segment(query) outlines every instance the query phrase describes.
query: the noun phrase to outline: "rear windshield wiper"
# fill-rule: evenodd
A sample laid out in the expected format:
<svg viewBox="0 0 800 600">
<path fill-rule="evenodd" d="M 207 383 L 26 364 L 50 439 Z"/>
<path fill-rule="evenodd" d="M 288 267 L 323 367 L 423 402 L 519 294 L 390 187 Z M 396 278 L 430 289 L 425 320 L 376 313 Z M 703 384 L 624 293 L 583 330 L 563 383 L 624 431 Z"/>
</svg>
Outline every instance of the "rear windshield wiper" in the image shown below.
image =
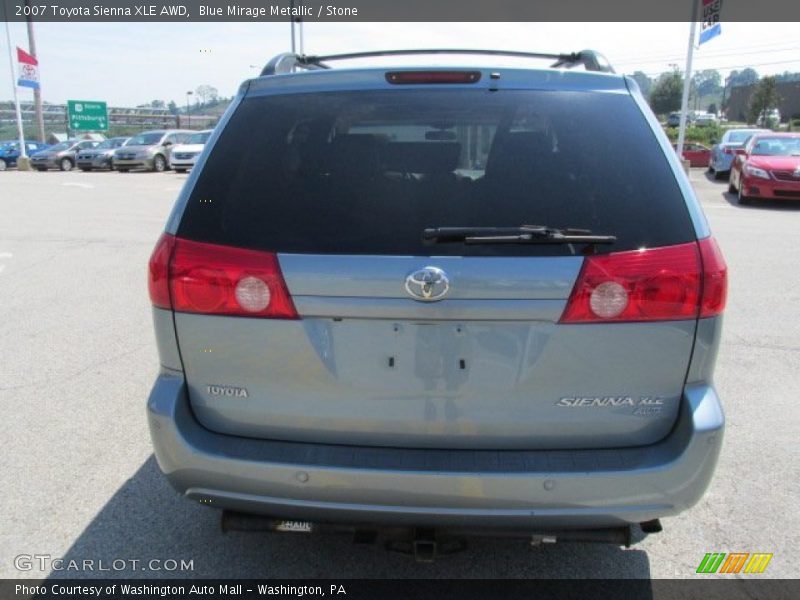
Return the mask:
<svg viewBox="0 0 800 600">
<path fill-rule="evenodd" d="M 616 236 L 610 235 L 597 235 L 586 229 L 567 228 L 563 229 L 532 225 L 524 225 L 519 227 L 446 227 L 428 228 L 423 231 L 422 238 L 424 242 L 431 243 L 499 244 L 613 244 L 616 240 Z"/>
</svg>

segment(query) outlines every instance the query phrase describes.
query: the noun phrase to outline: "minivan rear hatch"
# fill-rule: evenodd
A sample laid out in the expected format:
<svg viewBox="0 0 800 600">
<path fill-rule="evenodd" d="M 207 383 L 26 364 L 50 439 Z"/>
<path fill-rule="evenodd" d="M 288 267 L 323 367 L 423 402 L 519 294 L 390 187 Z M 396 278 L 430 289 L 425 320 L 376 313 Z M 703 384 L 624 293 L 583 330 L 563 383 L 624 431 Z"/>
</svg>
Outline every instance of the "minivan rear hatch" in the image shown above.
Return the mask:
<svg viewBox="0 0 800 600">
<path fill-rule="evenodd" d="M 564 319 L 565 310 L 590 259 L 596 269 L 610 268 L 603 257 L 622 256 L 635 265 L 640 253 L 666 248 L 667 256 L 692 256 L 697 241 L 681 191 L 660 144 L 628 91 L 487 88 L 483 86 L 393 86 L 377 79 L 371 89 L 285 93 L 271 89 L 245 96 L 216 141 L 189 195 L 178 229 L 175 254 L 192 286 L 212 279 L 216 249 L 276 258 L 272 276 L 293 311 L 275 319 L 185 305 L 176 308 L 175 323 L 192 407 L 198 419 L 212 431 L 251 437 L 342 444 L 436 448 L 602 448 L 650 444 L 666 436 L 675 422 L 694 339 L 697 315 L 690 312 L 618 320 Z M 422 239 L 430 228 L 517 228 L 536 225 L 613 237 L 613 243 L 546 243 L 522 239 Z M 600 300 L 613 309 L 620 296 L 612 285 Z M 676 266 L 666 258 L 654 268 L 654 277 Z M 676 278 L 675 295 L 688 294 Z"/>
</svg>

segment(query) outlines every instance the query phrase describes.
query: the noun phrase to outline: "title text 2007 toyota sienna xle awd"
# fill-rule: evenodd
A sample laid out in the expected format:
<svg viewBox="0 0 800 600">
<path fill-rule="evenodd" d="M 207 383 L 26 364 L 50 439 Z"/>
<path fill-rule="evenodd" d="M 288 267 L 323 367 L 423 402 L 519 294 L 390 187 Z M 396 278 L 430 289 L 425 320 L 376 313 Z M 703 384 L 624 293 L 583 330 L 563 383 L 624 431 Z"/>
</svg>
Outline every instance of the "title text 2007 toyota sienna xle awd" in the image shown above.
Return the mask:
<svg viewBox="0 0 800 600">
<path fill-rule="evenodd" d="M 207 144 L 176 204 L 149 264 L 149 288 L 161 365 L 147 408 L 156 458 L 172 485 L 192 500 L 224 509 L 229 527 L 302 531 L 404 531 L 420 553 L 433 552 L 444 535 L 464 531 L 627 543 L 634 524 L 649 532 L 660 530 L 659 518 L 678 514 L 698 502 L 710 482 L 722 442 L 724 417 L 712 380 L 726 294 L 726 266 L 678 159 L 632 79 L 614 74 L 599 55 L 584 53 L 530 56 L 555 60 L 551 68 L 324 68 L 342 57 L 277 56 L 258 77 L 245 82 Z"/>
</svg>

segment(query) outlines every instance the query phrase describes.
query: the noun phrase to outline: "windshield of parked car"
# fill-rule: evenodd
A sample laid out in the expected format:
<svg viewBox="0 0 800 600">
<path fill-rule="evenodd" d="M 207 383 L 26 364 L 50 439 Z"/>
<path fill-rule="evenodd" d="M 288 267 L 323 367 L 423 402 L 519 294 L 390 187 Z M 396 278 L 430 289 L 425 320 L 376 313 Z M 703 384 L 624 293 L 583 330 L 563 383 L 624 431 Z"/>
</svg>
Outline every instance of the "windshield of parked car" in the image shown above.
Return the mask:
<svg viewBox="0 0 800 600">
<path fill-rule="evenodd" d="M 795 156 L 800 155 L 800 137 L 796 138 L 770 138 L 758 137 L 754 142 L 751 154 L 762 156 Z"/>
<path fill-rule="evenodd" d="M 133 137 L 124 145 L 131 146 L 136 146 L 140 145 L 147 146 L 156 144 L 160 141 L 163 136 L 163 133 L 144 133 Z"/>
<path fill-rule="evenodd" d="M 69 149 L 70 148 L 74 145 L 74 142 L 62 142 L 49 149 L 52 151 L 57 152 Z"/>
<path fill-rule="evenodd" d="M 210 136 L 211 132 L 202 132 L 191 135 L 187 140 L 185 144 L 205 144 Z"/>
<path fill-rule="evenodd" d="M 744 143 L 753 135 L 753 131 L 737 131 L 735 132 L 729 132 L 727 141 L 730 143 Z"/>
</svg>

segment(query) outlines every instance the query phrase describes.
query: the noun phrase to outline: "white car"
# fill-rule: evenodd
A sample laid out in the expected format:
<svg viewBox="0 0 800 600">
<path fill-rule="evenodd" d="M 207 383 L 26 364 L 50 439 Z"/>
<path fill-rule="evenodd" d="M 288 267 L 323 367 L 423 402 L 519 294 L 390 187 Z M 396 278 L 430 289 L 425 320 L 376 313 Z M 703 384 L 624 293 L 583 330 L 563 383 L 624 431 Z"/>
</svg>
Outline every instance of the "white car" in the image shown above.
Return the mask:
<svg viewBox="0 0 800 600">
<path fill-rule="evenodd" d="M 717 123 L 717 118 L 714 114 L 708 113 L 697 114 L 695 121 L 695 126 L 700 127 L 706 126 L 713 125 Z"/>
<path fill-rule="evenodd" d="M 179 173 L 185 172 L 193 167 L 202 151 L 205 144 L 213 130 L 205 130 L 194 133 L 187 139 L 185 143 L 176 145 L 173 149 L 170 155 L 170 167 Z"/>
</svg>

